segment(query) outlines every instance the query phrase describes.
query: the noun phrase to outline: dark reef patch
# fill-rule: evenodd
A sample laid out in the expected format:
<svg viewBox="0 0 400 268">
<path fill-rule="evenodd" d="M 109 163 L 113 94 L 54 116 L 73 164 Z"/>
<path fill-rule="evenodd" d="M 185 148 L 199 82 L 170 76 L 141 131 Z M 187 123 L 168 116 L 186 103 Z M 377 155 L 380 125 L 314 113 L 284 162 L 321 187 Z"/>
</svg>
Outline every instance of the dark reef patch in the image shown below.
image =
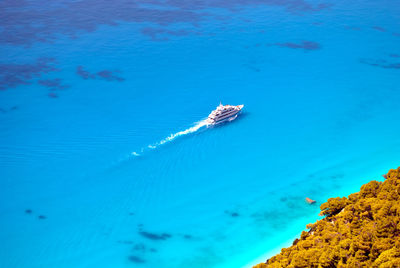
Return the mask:
<svg viewBox="0 0 400 268">
<path fill-rule="evenodd" d="M 250 70 L 254 71 L 255 72 L 261 72 L 261 69 L 254 65 L 250 64 L 243 64 L 242 66 L 249 69 Z"/>
<path fill-rule="evenodd" d="M 283 209 L 276 209 L 280 206 L 276 206 L 277 208 L 270 208 L 263 210 L 258 211 L 250 215 L 251 217 L 257 225 L 265 225 L 274 230 L 280 230 L 285 228 L 289 225 L 292 220 L 295 220 L 301 217 L 313 208 L 305 203 L 303 198 L 296 196 L 292 196 L 294 197 L 289 197 L 286 203 L 287 209 L 281 208 Z"/>
<path fill-rule="evenodd" d="M 226 214 L 232 217 L 239 217 L 240 216 L 238 212 L 226 210 L 225 213 Z"/>
<path fill-rule="evenodd" d="M 39 80 L 38 83 L 39 84 L 50 89 L 51 90 L 61 90 L 65 89 L 69 87 L 68 85 L 63 85 L 62 83 L 62 79 L 58 78 L 53 79 Z"/>
<path fill-rule="evenodd" d="M 0 64 L 0 90 L 4 90 L 10 88 L 14 88 L 21 85 L 27 85 L 31 84 L 33 79 L 39 77 L 44 74 L 58 70 L 54 66 L 55 60 L 52 58 L 38 58 L 35 63 L 13 64 Z"/>
<path fill-rule="evenodd" d="M 149 248 L 143 243 L 138 243 L 134 245 L 131 249 L 131 251 L 141 252 L 143 254 L 147 252 L 151 252 L 153 253 L 158 251 L 154 248 Z"/>
<path fill-rule="evenodd" d="M 92 32 L 102 25 L 116 26 L 121 22 L 153 23 L 160 25 L 166 25 L 176 23 L 195 23 L 202 20 L 205 15 L 200 13 L 185 9 L 172 9 L 172 5 L 164 1 L 154 1 L 150 8 L 146 0 L 133 1 L 117 0 L 112 2 L 106 1 L 87 0 L 79 1 L 64 1 L 56 5 L 49 5 L 45 8 L 37 8 L 33 2 L 25 0 L 20 0 L 15 3 L 11 0 L 5 0 L 0 3 L 0 12 L 2 16 L 0 23 L 0 27 L 3 30 L 0 36 L 0 43 L 12 45 L 21 45 L 28 46 L 36 42 L 50 42 L 57 38 L 60 34 L 75 38 L 79 33 Z"/>
<path fill-rule="evenodd" d="M 384 27 L 376 26 L 371 27 L 375 30 L 382 32 L 386 32 L 386 29 L 382 28 Z"/>
<path fill-rule="evenodd" d="M 148 25 L 157 25 L 163 27 L 178 23 L 189 27 L 199 27 L 201 22 L 211 19 L 220 19 L 216 9 L 223 9 L 228 12 L 235 13 L 247 7 L 254 7 L 273 6 L 282 8 L 293 14 L 301 14 L 315 12 L 329 8 L 330 4 L 323 3 L 317 4 L 304 0 L 234 0 L 230 1 L 220 0 L 209 1 L 205 0 L 192 1 L 164 0 L 146 0 L 128 1 L 124 0 L 106 1 L 89 0 L 73 1 L 62 1 L 56 4 L 50 4 L 44 8 L 38 8 L 36 1 L 20 0 L 16 1 L 10 0 L 2 0 L 0 4 L 0 13 L 3 17 L 0 21 L 0 28 L 3 32 L 0 36 L 0 43 L 10 45 L 16 45 L 29 46 L 37 42 L 52 42 L 63 35 L 74 39 L 80 34 L 96 31 L 101 26 L 105 25 L 115 27 L 124 22 L 133 23 L 142 23 Z M 169 35 L 185 34 L 185 32 L 165 30 L 164 34 Z"/>
<path fill-rule="evenodd" d="M 128 257 L 128 260 L 134 263 L 145 263 L 146 261 L 144 259 L 137 256 L 134 256 L 132 255 Z"/>
<path fill-rule="evenodd" d="M 117 81 L 121 82 L 125 80 L 125 79 L 117 75 L 121 73 L 121 71 L 117 70 L 112 70 L 114 71 L 108 70 L 103 70 L 99 71 L 96 73 L 90 73 L 89 71 L 85 70 L 83 66 L 77 66 L 76 73 L 77 75 L 86 80 L 91 79 L 100 79 L 108 81 Z"/>
<path fill-rule="evenodd" d="M 258 0 L 237 0 L 229 1 L 219 0 L 211 1 L 203 0 L 192 2 L 173 0 L 169 0 L 165 2 L 170 6 L 173 6 L 179 8 L 190 10 L 201 10 L 211 8 L 221 8 L 229 10 L 235 12 L 239 11 L 247 6 L 274 6 L 281 7 L 285 8 L 288 12 L 298 14 L 309 12 L 314 12 L 329 8 L 330 8 L 331 4 L 322 3 L 315 5 L 311 4 L 304 0 L 282 0 L 278 1 L 274 0 L 266 0 L 262 1 Z"/>
<path fill-rule="evenodd" d="M 108 81 L 124 81 L 125 79 L 118 76 L 114 73 L 120 73 L 120 71 L 118 70 L 113 71 L 107 70 L 103 70 L 96 73 L 97 77 L 101 78 Z"/>
<path fill-rule="evenodd" d="M 48 92 L 48 97 L 53 98 L 58 98 L 58 95 L 56 93 L 52 92 L 50 92 L 49 94 Z"/>
<path fill-rule="evenodd" d="M 127 240 L 118 240 L 117 243 L 122 244 L 127 244 L 128 245 L 133 244 L 133 241 Z"/>
<path fill-rule="evenodd" d="M 85 79 L 94 79 L 96 78 L 95 74 L 91 74 L 91 73 L 85 70 L 84 70 L 83 66 L 78 66 L 76 70 L 76 74 L 82 78 Z"/>
<path fill-rule="evenodd" d="M 186 234 L 182 236 L 184 237 L 183 238 L 187 240 L 193 239 L 193 236 L 191 235 Z"/>
<path fill-rule="evenodd" d="M 287 196 L 289 197 L 280 198 L 280 201 L 286 205 L 289 209 L 300 209 L 305 206 L 301 203 L 304 198 L 300 196 Z"/>
<path fill-rule="evenodd" d="M 271 44 L 280 47 L 282 47 L 294 49 L 301 49 L 309 51 L 310 50 L 317 50 L 321 49 L 321 45 L 317 42 L 304 40 L 298 43 L 289 42 L 283 43 L 277 43 Z"/>
<path fill-rule="evenodd" d="M 26 209 L 25 212 L 27 214 L 32 214 L 33 211 L 30 209 Z"/>
<path fill-rule="evenodd" d="M 400 69 L 400 63 L 393 63 L 389 62 L 386 60 L 365 59 L 364 59 L 360 59 L 360 63 L 376 67 L 379 67 L 385 69 Z"/>
<path fill-rule="evenodd" d="M 319 26 L 324 24 L 321 22 L 312 22 L 312 25 Z"/>
<path fill-rule="evenodd" d="M 41 215 L 40 216 L 39 214 L 38 219 L 42 220 L 47 219 L 47 216 Z"/>
<path fill-rule="evenodd" d="M 18 109 L 18 106 L 12 106 L 12 107 L 8 109 L 6 108 L 0 108 L 0 113 L 4 113 L 4 114 L 9 112 L 14 111 Z"/>
<path fill-rule="evenodd" d="M 145 245 L 146 244 L 140 243 L 136 244 L 132 247 L 133 252 L 134 251 L 136 251 L 145 252 L 147 249 Z"/>
<path fill-rule="evenodd" d="M 344 174 L 338 173 L 339 174 L 335 174 L 328 176 L 332 179 L 339 179 L 344 178 Z"/>
<path fill-rule="evenodd" d="M 140 230 L 139 233 L 142 236 L 148 239 L 153 240 L 166 240 L 172 237 L 173 236 L 167 233 L 164 233 L 158 234 L 145 231 Z"/>
<path fill-rule="evenodd" d="M 142 29 L 141 28 L 141 33 L 145 35 L 150 37 L 152 41 L 167 41 L 169 40 L 168 36 L 185 36 L 189 35 L 194 34 L 200 35 L 200 32 L 191 30 L 186 30 L 182 29 L 178 30 L 170 30 L 162 28 L 159 28 L 147 27 Z"/>
<path fill-rule="evenodd" d="M 359 31 L 361 30 L 361 28 L 353 26 L 347 25 L 345 25 L 344 28 L 348 30 Z"/>
</svg>

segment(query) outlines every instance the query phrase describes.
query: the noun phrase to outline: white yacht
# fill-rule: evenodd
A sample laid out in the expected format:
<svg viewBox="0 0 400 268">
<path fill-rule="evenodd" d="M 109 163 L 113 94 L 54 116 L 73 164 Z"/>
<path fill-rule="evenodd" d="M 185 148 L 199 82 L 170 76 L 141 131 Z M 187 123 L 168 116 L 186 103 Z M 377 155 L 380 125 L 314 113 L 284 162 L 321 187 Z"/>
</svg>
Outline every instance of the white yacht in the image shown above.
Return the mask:
<svg viewBox="0 0 400 268">
<path fill-rule="evenodd" d="M 239 105 L 235 106 L 229 105 L 224 105 L 220 104 L 214 111 L 212 111 L 208 117 L 208 125 L 215 125 L 226 121 L 230 121 L 234 120 L 237 116 L 238 114 L 244 106 L 245 105 Z"/>
</svg>

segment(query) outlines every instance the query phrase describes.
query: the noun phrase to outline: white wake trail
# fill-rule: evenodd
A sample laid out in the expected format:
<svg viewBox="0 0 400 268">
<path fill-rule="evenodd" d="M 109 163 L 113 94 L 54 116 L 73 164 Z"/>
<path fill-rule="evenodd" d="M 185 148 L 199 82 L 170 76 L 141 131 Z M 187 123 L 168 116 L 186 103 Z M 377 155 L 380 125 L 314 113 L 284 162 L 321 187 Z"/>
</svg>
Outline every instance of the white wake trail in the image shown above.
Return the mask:
<svg viewBox="0 0 400 268">
<path fill-rule="evenodd" d="M 161 145 L 171 141 L 180 136 L 185 135 L 196 132 L 197 131 L 202 127 L 207 125 L 208 124 L 208 120 L 206 119 L 196 123 L 194 126 L 182 131 L 172 134 L 168 137 L 162 140 L 157 144 L 160 145 Z"/>
<path fill-rule="evenodd" d="M 155 149 L 159 146 L 172 141 L 177 138 L 181 136 L 193 133 L 197 131 L 201 128 L 208 125 L 209 123 L 208 119 L 204 119 L 204 120 L 198 122 L 193 126 L 185 130 L 174 133 L 158 142 L 157 143 L 148 145 L 147 147 L 151 149 Z M 136 152 L 132 152 L 131 155 L 136 156 L 140 156 L 140 154 Z M 141 150 L 141 153 L 145 152 L 144 151 L 143 147 Z"/>
</svg>

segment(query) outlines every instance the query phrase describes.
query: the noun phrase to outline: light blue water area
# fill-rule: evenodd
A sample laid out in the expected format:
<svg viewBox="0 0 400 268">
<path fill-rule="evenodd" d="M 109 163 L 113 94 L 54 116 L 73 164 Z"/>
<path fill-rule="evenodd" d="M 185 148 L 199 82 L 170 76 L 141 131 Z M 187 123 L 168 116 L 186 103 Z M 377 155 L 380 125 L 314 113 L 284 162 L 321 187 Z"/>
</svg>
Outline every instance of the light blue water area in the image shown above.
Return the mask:
<svg viewBox="0 0 400 268">
<path fill-rule="evenodd" d="M 0 4 L 1 48 L 0 77 L 0 267 L 248 267 L 279 251 L 280 247 L 289 245 L 308 223 L 318 219 L 319 205 L 330 197 L 348 195 L 370 180 L 379 179 L 388 169 L 399 166 L 400 152 L 400 87 L 400 7 L 395 0 L 326 2 L 297 0 L 265 1 L 118 1 L 108 2 L 85 0 L 50 4 L 39 1 L 4 1 Z M 232 122 L 210 128 L 204 127 L 202 121 L 220 103 L 246 106 L 241 115 Z M 305 197 L 316 199 L 317 205 L 307 205 Z"/>
</svg>

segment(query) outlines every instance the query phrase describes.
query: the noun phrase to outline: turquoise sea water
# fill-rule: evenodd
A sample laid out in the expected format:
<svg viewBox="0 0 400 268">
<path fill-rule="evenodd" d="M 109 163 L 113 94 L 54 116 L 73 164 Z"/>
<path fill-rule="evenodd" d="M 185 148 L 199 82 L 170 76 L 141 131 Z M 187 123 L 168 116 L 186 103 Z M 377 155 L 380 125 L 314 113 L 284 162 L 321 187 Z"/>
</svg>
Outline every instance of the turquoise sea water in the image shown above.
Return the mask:
<svg viewBox="0 0 400 268">
<path fill-rule="evenodd" d="M 318 219 L 319 205 L 329 197 L 348 195 L 370 180 L 377 179 L 390 168 L 398 167 L 400 158 L 400 4 L 396 1 L 305 1 L 301 0 L 161 1 L 58 1 L 54 3 L 21 0 L 0 2 L 1 59 L 0 71 L 0 267 L 248 267 L 289 245 L 308 223 Z M 197 125 L 221 102 L 225 104 L 245 104 L 244 112 L 234 121 L 211 129 Z M 315 199 L 318 205 L 310 206 L 304 201 L 305 196 Z"/>
</svg>

